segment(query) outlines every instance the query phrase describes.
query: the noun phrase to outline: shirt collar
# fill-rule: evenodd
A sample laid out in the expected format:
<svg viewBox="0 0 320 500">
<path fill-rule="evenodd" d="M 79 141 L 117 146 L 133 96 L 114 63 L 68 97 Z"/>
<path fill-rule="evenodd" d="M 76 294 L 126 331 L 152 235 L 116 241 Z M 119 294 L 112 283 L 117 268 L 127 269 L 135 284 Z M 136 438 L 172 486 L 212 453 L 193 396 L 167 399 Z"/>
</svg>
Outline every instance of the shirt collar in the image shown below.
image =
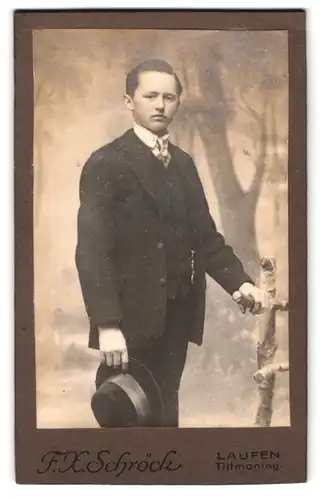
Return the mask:
<svg viewBox="0 0 320 500">
<path fill-rule="evenodd" d="M 155 148 L 157 139 L 159 139 L 159 137 L 155 134 L 149 130 L 143 127 L 135 122 L 133 126 L 134 131 L 138 138 L 145 144 L 150 148 L 153 149 Z M 164 146 L 167 146 L 168 143 L 169 133 L 166 134 L 160 137 L 160 139 Z"/>
</svg>

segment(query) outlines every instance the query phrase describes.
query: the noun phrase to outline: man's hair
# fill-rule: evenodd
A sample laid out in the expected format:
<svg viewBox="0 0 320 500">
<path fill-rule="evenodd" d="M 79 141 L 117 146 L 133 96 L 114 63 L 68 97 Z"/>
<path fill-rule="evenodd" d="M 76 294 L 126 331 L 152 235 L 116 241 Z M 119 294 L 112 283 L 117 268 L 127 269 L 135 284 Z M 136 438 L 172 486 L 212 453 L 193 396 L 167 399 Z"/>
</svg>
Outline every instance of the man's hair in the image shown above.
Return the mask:
<svg viewBox="0 0 320 500">
<path fill-rule="evenodd" d="M 178 96 L 180 96 L 183 90 L 182 85 L 178 77 L 174 71 L 171 65 L 165 61 L 160 59 L 151 59 L 140 63 L 133 68 L 127 75 L 126 80 L 126 93 L 132 97 L 133 97 L 136 90 L 139 84 L 139 75 L 144 72 L 154 71 L 157 72 L 166 73 L 174 76 L 176 83 Z"/>
</svg>

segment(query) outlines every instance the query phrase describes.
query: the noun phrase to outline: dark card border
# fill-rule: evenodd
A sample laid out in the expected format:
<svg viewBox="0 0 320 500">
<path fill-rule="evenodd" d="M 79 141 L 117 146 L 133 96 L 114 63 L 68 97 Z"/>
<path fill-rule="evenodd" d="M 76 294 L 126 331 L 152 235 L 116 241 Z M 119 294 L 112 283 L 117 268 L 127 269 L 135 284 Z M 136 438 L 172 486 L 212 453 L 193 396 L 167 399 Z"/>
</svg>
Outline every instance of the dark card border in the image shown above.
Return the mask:
<svg viewBox="0 0 320 500">
<path fill-rule="evenodd" d="M 305 10 L 224 11 L 164 10 L 111 10 L 71 11 L 15 11 L 14 18 L 15 93 L 14 114 L 15 254 L 15 432 L 16 478 L 17 483 L 178 484 L 229 484 L 302 482 L 306 480 L 307 429 L 307 247 L 306 122 L 306 51 Z M 36 401 L 33 279 L 33 95 L 32 30 L 43 28 L 135 28 L 164 29 L 217 29 L 288 30 L 289 40 L 289 280 L 289 300 L 291 424 L 291 428 L 137 429 L 107 430 L 97 429 L 36 430 Z M 89 450 L 91 461 L 101 449 L 109 449 L 114 458 L 130 450 L 134 456 L 140 448 L 151 455 L 154 460 L 161 460 L 169 450 L 175 450 L 177 455 L 173 457 L 174 467 L 182 463 L 176 471 L 163 470 L 156 473 L 133 470 L 118 477 L 111 472 L 90 473 L 85 469 L 77 473 L 73 471 L 40 473 L 42 455 L 53 450 Z M 215 470 L 216 452 L 255 450 L 254 449 L 279 451 L 281 468 L 277 473 L 267 469 L 253 472 L 219 472 Z"/>
</svg>

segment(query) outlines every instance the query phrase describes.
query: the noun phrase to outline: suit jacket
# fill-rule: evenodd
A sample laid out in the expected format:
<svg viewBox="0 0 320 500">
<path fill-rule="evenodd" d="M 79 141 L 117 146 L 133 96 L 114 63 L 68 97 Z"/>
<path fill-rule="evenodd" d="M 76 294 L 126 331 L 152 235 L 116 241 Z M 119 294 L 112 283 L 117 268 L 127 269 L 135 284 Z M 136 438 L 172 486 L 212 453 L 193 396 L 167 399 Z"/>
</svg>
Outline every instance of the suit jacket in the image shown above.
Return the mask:
<svg viewBox="0 0 320 500">
<path fill-rule="evenodd" d="M 166 314 L 167 295 L 166 290 L 166 250 L 163 240 L 163 217 L 168 209 L 159 189 L 159 165 L 155 166 L 153 152 L 130 129 L 122 136 L 93 153 L 83 168 L 80 181 L 80 206 L 78 214 L 78 239 L 76 251 L 76 262 L 85 305 L 90 322 L 89 347 L 99 349 L 98 326 L 119 323 L 129 346 L 141 346 L 160 336 L 163 331 Z M 189 322 L 188 339 L 200 346 L 202 341 L 205 311 L 206 272 L 231 294 L 246 281 L 252 282 L 230 246 L 226 244 L 223 236 L 218 232 L 211 216 L 202 185 L 192 158 L 178 147 L 170 143 L 169 148 L 172 159 L 179 168 L 187 202 L 191 231 L 192 247 L 195 253 L 195 274 L 192 292 L 193 308 L 188 308 Z"/>
</svg>

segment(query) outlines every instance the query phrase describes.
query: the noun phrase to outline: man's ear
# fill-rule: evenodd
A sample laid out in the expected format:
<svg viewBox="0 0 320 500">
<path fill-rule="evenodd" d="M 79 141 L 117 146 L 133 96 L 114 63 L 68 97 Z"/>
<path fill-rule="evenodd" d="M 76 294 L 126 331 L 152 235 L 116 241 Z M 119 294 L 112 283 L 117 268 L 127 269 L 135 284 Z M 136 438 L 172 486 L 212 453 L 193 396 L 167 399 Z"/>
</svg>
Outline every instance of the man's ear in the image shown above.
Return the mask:
<svg viewBox="0 0 320 500">
<path fill-rule="evenodd" d="M 125 94 L 124 97 L 124 102 L 127 108 L 131 111 L 133 111 L 134 107 L 133 101 L 131 96 L 127 94 Z"/>
</svg>

